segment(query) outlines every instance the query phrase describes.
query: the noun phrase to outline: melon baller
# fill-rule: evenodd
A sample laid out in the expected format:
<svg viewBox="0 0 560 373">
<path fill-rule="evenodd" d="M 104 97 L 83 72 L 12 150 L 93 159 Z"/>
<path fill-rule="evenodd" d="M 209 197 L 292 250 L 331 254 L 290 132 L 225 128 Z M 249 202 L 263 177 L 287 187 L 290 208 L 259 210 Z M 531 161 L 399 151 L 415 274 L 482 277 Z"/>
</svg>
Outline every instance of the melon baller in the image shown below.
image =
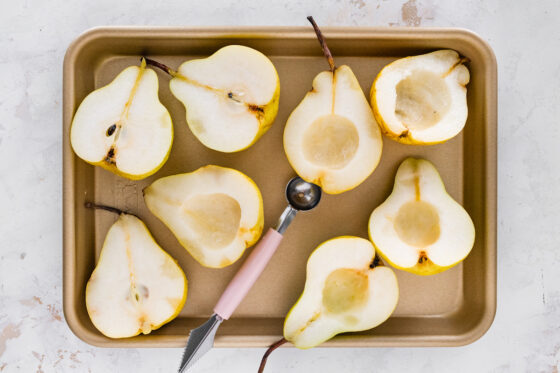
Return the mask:
<svg viewBox="0 0 560 373">
<path fill-rule="evenodd" d="M 299 177 L 295 177 L 288 182 L 285 193 L 288 205 L 281 215 L 275 228 L 270 228 L 253 250 L 229 284 L 213 309 L 214 313 L 207 322 L 191 331 L 184 351 L 179 373 L 185 372 L 190 367 L 203 355 L 213 347 L 214 337 L 219 326 L 223 321 L 228 319 L 247 294 L 250 289 L 259 277 L 281 242 L 284 233 L 296 215 L 297 211 L 307 211 L 316 207 L 321 198 L 321 187 L 305 181 Z"/>
</svg>

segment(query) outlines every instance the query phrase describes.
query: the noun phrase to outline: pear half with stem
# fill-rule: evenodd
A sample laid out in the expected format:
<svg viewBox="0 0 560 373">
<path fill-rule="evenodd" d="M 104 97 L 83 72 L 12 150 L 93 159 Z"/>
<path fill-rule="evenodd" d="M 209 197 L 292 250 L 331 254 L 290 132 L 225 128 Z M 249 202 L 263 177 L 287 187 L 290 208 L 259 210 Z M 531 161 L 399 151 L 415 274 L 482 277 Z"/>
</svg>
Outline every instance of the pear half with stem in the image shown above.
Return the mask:
<svg viewBox="0 0 560 373">
<path fill-rule="evenodd" d="M 100 208 L 119 214 L 117 221 L 112 225 L 107 234 L 96 266 L 87 284 L 85 294 L 87 311 L 95 327 L 106 336 L 112 338 L 123 338 L 135 336 L 141 333 L 147 334 L 175 318 L 182 309 L 187 297 L 187 281 L 186 276 L 174 259 L 157 244 L 143 222 L 135 216 L 111 207 L 95 205 L 90 203 L 86 207 Z"/>
<path fill-rule="evenodd" d="M 164 223 L 173 232 L 180 243 L 203 267 L 220 268 L 232 264 L 241 256 L 246 248 L 252 246 L 260 237 L 264 222 L 262 197 L 259 188 L 248 176 L 234 169 L 209 165 L 192 172 L 165 177 L 157 180 L 144 190 L 144 199 L 148 209 Z"/>
<path fill-rule="evenodd" d="M 315 249 L 308 259 L 305 287 L 301 296 L 286 316 L 283 333 L 285 338 L 272 345 L 264 355 L 259 372 L 263 371 L 267 358 L 271 352 L 285 342 L 290 342 L 297 348 L 305 349 L 314 347 L 328 340 L 339 333 L 367 330 L 377 326 L 389 318 L 397 306 L 399 295 L 398 281 L 393 270 L 382 265 L 371 242 L 362 238 L 351 236 L 342 236 L 325 241 Z"/>
<path fill-rule="evenodd" d="M 398 301 L 398 285 L 396 277 L 392 269 L 381 265 L 374 248 L 368 240 L 351 236 L 342 236 L 327 241 L 318 246 L 308 259 L 305 288 L 300 298 L 287 315 L 284 324 L 284 337 L 298 348 L 310 348 L 318 345 L 339 333 L 371 329 L 385 321 L 395 309 Z"/>
<path fill-rule="evenodd" d="M 70 132 L 71 144 L 75 153 L 86 162 L 104 168 L 121 176 L 135 180 L 144 178 L 156 172 L 166 162 L 171 149 L 173 138 L 173 130 L 172 121 L 168 111 L 160 102 L 158 96 L 158 81 L 156 73 L 147 67 L 143 58 L 140 66 L 131 66 L 125 69 L 109 84 L 90 93 L 81 103 L 72 121 Z"/>
<path fill-rule="evenodd" d="M 399 142 L 407 144 L 432 144 L 444 142 L 457 135 L 465 125 L 468 113 L 466 95 L 470 74 L 465 64 L 468 60 L 452 50 L 440 50 L 422 55 L 403 58 L 395 61 L 383 68 L 376 78 L 371 89 L 370 98 L 375 116 L 384 134 Z"/>
<path fill-rule="evenodd" d="M 280 85 L 278 74 L 272 62 L 263 54 L 255 49 L 239 45 L 230 45 L 220 49 L 208 58 L 191 60 L 183 63 L 177 71 L 157 61 L 147 59 L 148 63 L 161 69 L 171 75 L 170 88 L 174 96 L 185 105 L 186 113 L 186 121 L 193 134 L 207 147 L 222 152 L 236 152 L 247 148 L 257 141 L 271 126 L 278 112 Z"/>
<path fill-rule="evenodd" d="M 307 17 L 313 25 L 331 70 L 319 73 L 313 81 L 312 88 L 290 115 L 285 127 L 283 139 L 285 152 L 289 162 L 301 178 L 318 185 L 327 193 L 336 194 L 355 188 L 373 172 L 380 160 L 382 149 L 382 138 L 370 106 L 351 68 L 345 65 L 336 67 L 333 58 L 321 32 L 311 17 Z"/>
<path fill-rule="evenodd" d="M 369 236 L 382 258 L 395 267 L 419 275 L 432 275 L 451 268 L 465 259 L 473 247 L 475 238 L 475 230 L 473 222 L 463 207 L 448 195 L 439 173 L 431 162 L 421 159 L 407 158 L 398 168 L 392 193 L 387 199 L 372 212 L 369 222 Z"/>
</svg>

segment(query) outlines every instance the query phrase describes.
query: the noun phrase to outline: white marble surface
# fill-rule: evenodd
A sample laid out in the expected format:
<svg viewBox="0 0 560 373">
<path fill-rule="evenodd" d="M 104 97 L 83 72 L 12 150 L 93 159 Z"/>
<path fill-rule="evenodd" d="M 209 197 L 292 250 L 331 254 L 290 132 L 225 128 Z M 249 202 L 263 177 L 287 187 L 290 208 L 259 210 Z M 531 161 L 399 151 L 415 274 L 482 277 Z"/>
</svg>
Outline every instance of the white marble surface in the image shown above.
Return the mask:
<svg viewBox="0 0 560 373">
<path fill-rule="evenodd" d="M 89 346 L 74 336 L 64 322 L 61 307 L 61 111 L 62 59 L 68 44 L 85 29 L 99 25 L 306 25 L 305 16 L 312 13 L 321 25 L 400 26 L 460 26 L 472 29 L 490 42 L 498 58 L 499 72 L 499 272 L 498 310 L 494 324 L 483 338 L 471 345 L 459 348 L 371 349 L 317 349 L 306 351 L 287 349 L 276 352 L 269 361 L 267 372 L 558 372 L 560 365 L 560 235 L 558 212 L 560 208 L 560 27 L 560 1 L 464 0 L 442 1 L 428 0 L 364 1 L 269 1 L 267 5 L 255 0 L 221 1 L 73 1 L 3 0 L 0 14 L 0 356 L 0 372 L 173 372 L 181 356 L 180 349 L 100 349 Z M 211 351 L 192 372 L 255 372 L 263 349 L 221 349 Z"/>
</svg>

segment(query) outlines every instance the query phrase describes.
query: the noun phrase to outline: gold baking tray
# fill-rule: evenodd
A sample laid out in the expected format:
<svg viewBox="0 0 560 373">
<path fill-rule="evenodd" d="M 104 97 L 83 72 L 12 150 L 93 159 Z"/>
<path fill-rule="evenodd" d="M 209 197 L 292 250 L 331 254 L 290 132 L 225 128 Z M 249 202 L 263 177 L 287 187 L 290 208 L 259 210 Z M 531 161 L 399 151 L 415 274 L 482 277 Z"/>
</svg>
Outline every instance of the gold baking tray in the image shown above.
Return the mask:
<svg viewBox="0 0 560 373">
<path fill-rule="evenodd" d="M 259 186 L 264 197 L 265 227 L 273 226 L 285 206 L 284 187 L 294 174 L 282 149 L 282 134 L 287 117 L 307 92 L 315 75 L 328 67 L 311 27 L 200 28 L 112 27 L 89 30 L 70 45 L 64 61 L 63 110 L 63 225 L 64 229 L 63 300 L 66 321 L 75 334 L 87 343 L 108 347 L 179 347 L 185 344 L 189 330 L 199 325 L 209 316 L 216 301 L 245 258 L 224 269 L 210 269 L 200 266 L 178 243 L 170 231 L 146 209 L 141 190 L 159 177 L 192 171 L 203 165 L 212 164 L 236 168 L 250 176 Z M 464 206 L 473 219 L 477 233 L 474 249 L 462 264 L 438 275 L 421 277 L 396 270 L 401 291 L 397 310 L 388 321 L 373 330 L 337 336 L 322 346 L 355 347 L 378 346 L 450 346 L 467 344 L 482 336 L 492 323 L 496 307 L 496 189 L 497 77 L 495 56 L 486 42 L 469 30 L 444 28 L 323 28 L 336 63 L 350 65 L 367 95 L 376 75 L 383 66 L 397 58 L 450 47 L 470 59 L 471 80 L 468 86 L 468 121 L 462 134 L 443 144 L 425 147 L 402 145 L 385 138 L 381 162 L 373 174 L 356 189 L 336 196 L 326 195 L 315 210 L 298 215 L 277 252 L 261 277 L 229 321 L 223 323 L 215 340 L 216 347 L 266 347 L 281 337 L 284 316 L 304 288 L 306 261 L 311 251 L 324 240 L 340 235 L 355 235 L 367 238 L 367 224 L 370 212 L 390 194 L 396 168 L 406 156 L 420 156 L 432 161 L 440 172 L 450 194 Z M 138 64 L 142 55 L 153 57 L 173 67 L 188 59 L 205 57 L 227 44 L 241 44 L 256 48 L 271 58 L 279 73 L 281 84 L 280 109 L 273 127 L 252 147 L 239 153 L 227 154 L 209 150 L 197 141 L 186 125 L 184 107 L 170 93 L 168 86 L 169 77 L 158 71 L 161 99 L 173 118 L 175 137 L 169 160 L 155 175 L 140 181 L 131 181 L 85 163 L 73 154 L 69 141 L 69 129 L 72 117 L 82 99 L 91 91 L 108 83 L 126 66 Z M 108 229 L 117 217 L 107 213 L 85 209 L 84 201 L 93 201 L 133 212 L 143 219 L 160 245 L 179 261 L 189 280 L 188 300 L 176 320 L 149 334 L 127 339 L 109 339 L 96 330 L 86 312 L 84 291 Z"/>
</svg>

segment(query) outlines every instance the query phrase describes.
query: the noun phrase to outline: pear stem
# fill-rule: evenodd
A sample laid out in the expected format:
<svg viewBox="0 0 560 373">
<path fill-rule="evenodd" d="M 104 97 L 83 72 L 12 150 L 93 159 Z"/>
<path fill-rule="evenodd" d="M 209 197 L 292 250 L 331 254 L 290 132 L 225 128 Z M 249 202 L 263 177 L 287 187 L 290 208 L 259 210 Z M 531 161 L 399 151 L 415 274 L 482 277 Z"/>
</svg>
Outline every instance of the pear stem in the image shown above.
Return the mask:
<svg viewBox="0 0 560 373">
<path fill-rule="evenodd" d="M 117 208 L 109 206 L 101 205 L 96 204 L 92 202 L 85 202 L 84 206 L 87 208 L 104 210 L 107 211 L 118 214 L 118 215 L 125 214 L 126 214 L 126 212 Z"/>
<path fill-rule="evenodd" d="M 258 372 L 259 373 L 263 373 L 267 360 L 268 356 L 276 349 L 287 342 L 288 341 L 284 338 L 283 338 L 271 345 L 264 354 L 259 367 Z"/>
<path fill-rule="evenodd" d="M 327 59 L 331 72 L 335 73 L 334 72 L 336 68 L 332 54 L 329 49 L 327 45 L 326 41 L 322 33 L 312 16 L 308 16 L 307 18 L 312 25 L 316 34 L 324 55 Z"/>
<path fill-rule="evenodd" d="M 383 264 L 380 259 L 380 258 L 376 253 L 372 262 L 369 267 L 372 269 L 378 266 L 383 265 Z"/>
<path fill-rule="evenodd" d="M 158 68 L 162 70 L 168 74 L 172 76 L 174 76 L 178 73 L 166 65 L 157 61 L 145 57 L 141 57 L 146 61 L 147 64 Z"/>
</svg>

